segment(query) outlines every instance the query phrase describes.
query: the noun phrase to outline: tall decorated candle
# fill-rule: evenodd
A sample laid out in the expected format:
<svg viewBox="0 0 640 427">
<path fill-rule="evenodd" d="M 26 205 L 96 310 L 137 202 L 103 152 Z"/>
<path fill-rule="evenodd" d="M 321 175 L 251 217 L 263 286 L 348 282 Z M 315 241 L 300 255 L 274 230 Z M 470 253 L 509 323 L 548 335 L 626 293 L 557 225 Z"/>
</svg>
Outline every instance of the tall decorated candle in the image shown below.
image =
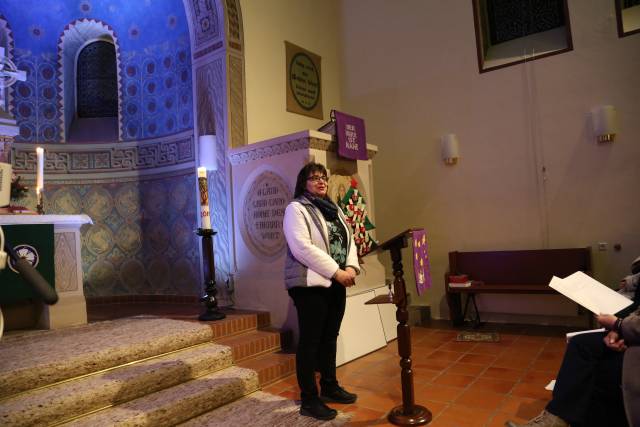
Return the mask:
<svg viewBox="0 0 640 427">
<path fill-rule="evenodd" d="M 36 170 L 36 192 L 39 193 L 43 190 L 44 184 L 44 149 L 41 147 L 37 147 L 36 150 L 37 161 Z"/>
<path fill-rule="evenodd" d="M 197 171 L 198 171 L 198 183 L 200 198 L 200 205 L 201 227 L 204 229 L 211 229 L 210 209 L 209 204 L 208 196 L 207 173 L 207 169 L 204 167 L 199 167 Z"/>
</svg>

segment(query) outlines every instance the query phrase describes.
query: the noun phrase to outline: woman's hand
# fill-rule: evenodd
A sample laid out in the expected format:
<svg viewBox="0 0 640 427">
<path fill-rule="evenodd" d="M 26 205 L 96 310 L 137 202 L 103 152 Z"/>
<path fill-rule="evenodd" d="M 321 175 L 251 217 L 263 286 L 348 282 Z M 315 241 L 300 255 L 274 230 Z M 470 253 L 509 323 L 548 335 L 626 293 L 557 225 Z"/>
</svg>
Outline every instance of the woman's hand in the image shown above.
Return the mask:
<svg viewBox="0 0 640 427">
<path fill-rule="evenodd" d="M 596 319 L 599 324 L 605 328 L 609 330 L 613 329 L 615 324 L 617 320 L 617 317 L 612 315 L 606 314 L 601 314 L 596 316 Z"/>
<path fill-rule="evenodd" d="M 352 267 L 347 267 L 346 270 L 338 269 L 334 275 L 334 279 L 339 283 L 345 287 L 350 287 L 355 285 L 355 272 Z"/>
<path fill-rule="evenodd" d="M 626 287 L 627 283 L 626 279 L 622 279 L 620 282 L 618 291 L 622 290 L 626 290 Z"/>
<path fill-rule="evenodd" d="M 345 271 L 351 275 L 355 282 L 355 277 L 357 276 L 357 272 L 356 271 L 353 267 L 349 266 L 348 265 L 345 269 Z"/>
<path fill-rule="evenodd" d="M 620 339 L 618 332 L 614 331 L 610 331 L 604 338 L 604 342 L 607 347 L 614 351 L 623 352 L 628 348 L 625 344 L 623 339 Z"/>
</svg>

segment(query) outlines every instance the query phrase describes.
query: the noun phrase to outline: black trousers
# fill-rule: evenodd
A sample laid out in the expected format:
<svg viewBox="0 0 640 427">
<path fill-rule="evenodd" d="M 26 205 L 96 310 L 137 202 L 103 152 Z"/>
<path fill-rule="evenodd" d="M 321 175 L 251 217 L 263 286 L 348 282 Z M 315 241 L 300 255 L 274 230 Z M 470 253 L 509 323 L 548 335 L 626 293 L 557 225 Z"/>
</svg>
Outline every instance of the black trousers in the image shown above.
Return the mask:
<svg viewBox="0 0 640 427">
<path fill-rule="evenodd" d="M 296 367 L 297 379 L 301 392 L 301 398 L 303 402 L 317 398 L 318 392 L 315 380 L 315 370 L 319 371 L 321 375 L 320 384 L 322 389 L 329 391 L 338 386 L 336 375 L 336 361 L 337 339 L 345 310 L 346 298 L 346 288 L 333 280 L 330 288 L 318 287 L 295 287 L 288 290 L 289 294 L 293 300 L 298 314 L 299 340 L 296 356 Z"/>
<path fill-rule="evenodd" d="M 569 341 L 553 392 L 553 397 L 546 409 L 553 414 L 560 417 L 572 426 L 588 427 L 587 426 L 627 427 L 621 388 L 623 353 L 610 350 L 603 342 L 606 333 L 591 333 L 575 336 Z"/>
</svg>

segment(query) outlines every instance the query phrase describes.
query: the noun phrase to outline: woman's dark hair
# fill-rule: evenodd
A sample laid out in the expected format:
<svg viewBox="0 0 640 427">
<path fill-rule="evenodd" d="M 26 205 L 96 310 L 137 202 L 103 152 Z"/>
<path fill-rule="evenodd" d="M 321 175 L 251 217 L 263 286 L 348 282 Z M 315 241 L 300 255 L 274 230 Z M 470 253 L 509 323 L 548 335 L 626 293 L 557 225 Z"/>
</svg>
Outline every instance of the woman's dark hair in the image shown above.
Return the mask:
<svg viewBox="0 0 640 427">
<path fill-rule="evenodd" d="M 326 168 L 321 164 L 313 162 L 310 162 L 303 167 L 298 174 L 294 194 L 294 198 L 300 197 L 306 190 L 306 181 L 313 173 L 318 172 L 322 172 L 326 177 L 327 173 Z"/>
</svg>

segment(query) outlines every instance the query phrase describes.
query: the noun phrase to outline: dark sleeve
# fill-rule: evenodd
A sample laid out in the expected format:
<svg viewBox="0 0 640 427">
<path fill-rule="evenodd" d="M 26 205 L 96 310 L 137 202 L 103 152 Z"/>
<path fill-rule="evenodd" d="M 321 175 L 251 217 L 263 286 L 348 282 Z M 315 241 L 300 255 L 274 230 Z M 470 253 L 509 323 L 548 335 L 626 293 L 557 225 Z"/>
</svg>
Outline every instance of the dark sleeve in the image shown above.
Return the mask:
<svg viewBox="0 0 640 427">
<path fill-rule="evenodd" d="M 640 310 L 638 310 L 633 313 L 627 317 L 623 319 L 620 327 L 624 340 L 627 345 L 640 345 Z"/>
</svg>

